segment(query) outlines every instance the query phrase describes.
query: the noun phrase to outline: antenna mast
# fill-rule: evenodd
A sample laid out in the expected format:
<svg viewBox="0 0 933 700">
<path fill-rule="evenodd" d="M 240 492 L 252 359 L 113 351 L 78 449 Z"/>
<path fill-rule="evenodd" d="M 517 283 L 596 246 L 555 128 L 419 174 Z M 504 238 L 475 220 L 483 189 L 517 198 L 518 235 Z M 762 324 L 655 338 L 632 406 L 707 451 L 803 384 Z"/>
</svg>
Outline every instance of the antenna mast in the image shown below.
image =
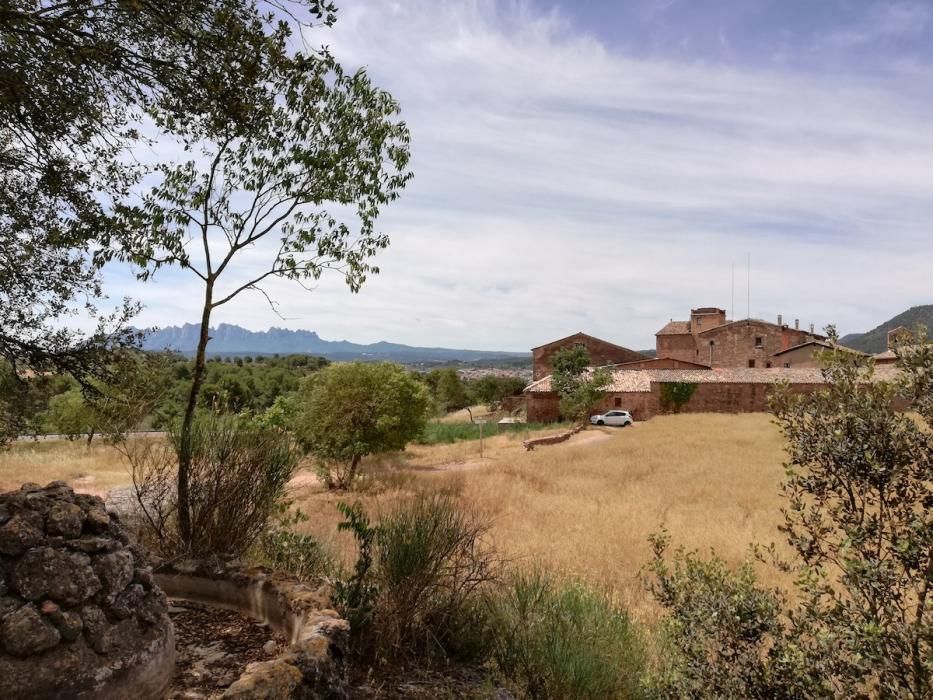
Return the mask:
<svg viewBox="0 0 933 700">
<path fill-rule="evenodd" d="M 750 251 L 747 255 L 747 314 L 746 318 L 750 318 Z"/>
<path fill-rule="evenodd" d="M 733 261 L 732 266 L 731 295 L 731 299 L 730 314 L 732 320 L 735 320 L 734 303 L 735 305 L 735 264 Z"/>
</svg>

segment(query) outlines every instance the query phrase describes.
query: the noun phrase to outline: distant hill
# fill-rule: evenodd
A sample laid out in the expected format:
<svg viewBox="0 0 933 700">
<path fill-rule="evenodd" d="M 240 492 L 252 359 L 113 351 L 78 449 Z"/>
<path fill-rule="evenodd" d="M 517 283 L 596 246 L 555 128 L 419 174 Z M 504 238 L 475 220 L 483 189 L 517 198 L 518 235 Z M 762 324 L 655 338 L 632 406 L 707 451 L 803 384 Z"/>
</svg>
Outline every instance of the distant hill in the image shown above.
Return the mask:
<svg viewBox="0 0 933 700">
<path fill-rule="evenodd" d="M 933 304 L 914 307 L 892 318 L 866 333 L 849 334 L 840 338 L 839 344 L 869 353 L 879 353 L 887 349 L 887 335 L 888 331 L 901 326 L 911 329 L 919 323 L 924 325 L 933 332 Z"/>
<path fill-rule="evenodd" d="M 371 344 L 359 344 L 346 341 L 329 341 L 320 338 L 316 332 L 272 327 L 267 331 L 253 331 L 231 324 L 222 324 L 210 329 L 211 340 L 208 348 L 208 355 L 274 355 L 303 354 L 321 356 L 334 360 L 384 360 L 408 363 L 472 362 L 502 358 L 530 358 L 530 353 L 522 353 L 408 346 L 384 341 Z M 142 347 L 147 350 L 171 350 L 185 354 L 193 354 L 196 350 L 200 328 L 199 323 L 148 330 Z"/>
</svg>

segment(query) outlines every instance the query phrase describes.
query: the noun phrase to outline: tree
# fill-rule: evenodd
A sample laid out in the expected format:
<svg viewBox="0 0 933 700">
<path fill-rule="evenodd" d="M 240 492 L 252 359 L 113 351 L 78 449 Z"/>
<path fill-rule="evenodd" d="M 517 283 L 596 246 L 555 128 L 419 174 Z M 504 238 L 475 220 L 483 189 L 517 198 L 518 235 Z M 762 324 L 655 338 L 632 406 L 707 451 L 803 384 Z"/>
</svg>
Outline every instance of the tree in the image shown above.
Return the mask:
<svg viewBox="0 0 933 700">
<path fill-rule="evenodd" d="M 425 380 L 431 390 L 434 399 L 439 411 L 444 413 L 470 406 L 466 387 L 454 368 L 444 368 L 431 370 L 426 376 Z"/>
<path fill-rule="evenodd" d="M 341 275 L 353 293 L 378 269 L 367 260 L 389 244 L 388 237 L 375 231 L 375 221 L 382 206 L 395 199 L 408 180 L 409 133 L 405 124 L 396 119 L 399 108 L 390 95 L 373 87 L 363 70 L 347 75 L 328 53 L 280 57 L 252 87 L 249 123 L 208 124 L 181 122 L 170 112 L 156 112 L 156 121 L 175 135 L 187 150 L 200 153 L 200 158 L 158 167 L 162 181 L 144 196 L 142 205 L 121 210 L 131 235 L 121 255 L 141 266 L 140 278 L 147 279 L 164 265 L 177 265 L 195 275 L 203 285 L 199 342 L 179 440 L 178 515 L 182 539 L 190 538 L 190 523 L 187 480 L 191 456 L 191 428 L 205 375 L 205 361 L 212 313 L 248 290 L 261 293 L 275 306 L 261 284 L 274 277 L 300 282 L 319 279 L 326 270 Z M 247 250 L 254 261 L 261 255 L 265 251 L 267 264 L 261 271 L 247 270 L 231 282 L 239 256 Z M 326 202 L 351 211 L 346 223 L 324 208 Z M 188 242 L 193 239 L 199 243 L 199 256 L 190 256 Z"/>
<path fill-rule="evenodd" d="M 25 375 L 64 371 L 75 377 L 87 392 L 95 379 L 105 378 L 111 349 L 134 344 L 137 337 L 125 324 L 138 308 L 127 301 L 112 315 L 98 311 L 103 294 L 98 269 L 112 254 L 109 242 L 125 233 L 113 215 L 112 205 L 125 198 L 147 169 L 126 151 L 144 140 L 137 126 L 145 110 L 157 104 L 174 119 L 209 124 L 241 122 L 252 115 L 252 85 L 284 52 L 290 30 L 275 14 L 294 17 L 296 12 L 329 25 L 334 21 L 334 6 L 325 0 L 277 0 L 268 3 L 245 0 L 143 0 L 130 3 L 119 0 L 9 0 L 0 4 L 0 195 L 0 352 L 6 375 L 2 381 L 24 395 L 30 391 Z M 95 332 L 83 333 L 66 325 L 68 316 L 81 312 L 99 320 Z M 0 417 L 9 433 L 21 428 L 23 422 L 8 414 Z"/>
<path fill-rule="evenodd" d="M 401 366 L 390 363 L 353 363 L 332 365 L 309 377 L 300 394 L 300 407 L 295 429 L 299 440 L 308 451 L 320 460 L 325 481 L 330 488 L 347 489 L 351 487 L 363 456 L 404 449 L 407 443 L 423 433 L 429 401 L 424 387 Z"/>
<path fill-rule="evenodd" d="M 556 352 L 552 360 L 551 387 L 559 394 L 561 414 L 572 421 L 585 421 L 591 410 L 605 395 L 605 389 L 611 382 L 611 376 L 607 370 L 600 368 L 593 370 L 589 369 L 589 355 L 584 347 L 562 349 Z"/>
<path fill-rule="evenodd" d="M 527 383 L 519 377 L 486 375 L 471 383 L 468 388 L 473 392 L 478 402 L 489 405 L 494 408 L 499 406 L 505 398 L 521 394 Z"/>
<path fill-rule="evenodd" d="M 771 405 L 788 445 L 787 477 L 781 488 L 786 502 L 782 529 L 794 556 L 785 562 L 773 549 L 759 551 L 759 558 L 795 575 L 795 592 L 787 598 L 756 586 L 750 567 L 731 574 L 715 556 L 710 562 L 678 552 L 673 570 L 661 560 L 668 541 L 663 537 L 654 538 L 657 599 L 671 612 L 666 631 L 672 644 L 671 667 L 662 685 L 670 697 L 832 697 L 929 698 L 933 692 L 933 606 L 930 599 L 933 569 L 933 346 L 920 328 L 910 340 L 895 344 L 899 374 L 894 380 L 879 380 L 871 361 L 850 353 L 828 351 L 822 356 L 827 389 L 804 395 L 791 393 L 787 385 L 774 394 Z M 900 402 L 908 402 L 914 416 L 894 410 Z M 836 332 L 830 327 L 827 334 L 834 343 Z"/>
<path fill-rule="evenodd" d="M 828 389 L 801 398 L 784 391 L 774 399 L 774 412 L 789 445 L 788 478 L 781 488 L 787 501 L 782 529 L 798 558 L 799 589 L 803 602 L 792 618 L 797 636 L 808 641 L 813 657 L 825 660 L 836 694 L 851 697 L 867 692 L 881 697 L 930 698 L 933 688 L 933 459 L 933 346 L 919 328 L 909 345 L 902 341 L 895 345 L 900 376 L 893 382 L 877 381 L 872 364 L 849 353 L 826 352 Z M 917 413 L 915 418 L 895 410 L 895 399 L 908 399 Z M 830 341 L 836 342 L 835 329 L 829 328 Z"/>
</svg>

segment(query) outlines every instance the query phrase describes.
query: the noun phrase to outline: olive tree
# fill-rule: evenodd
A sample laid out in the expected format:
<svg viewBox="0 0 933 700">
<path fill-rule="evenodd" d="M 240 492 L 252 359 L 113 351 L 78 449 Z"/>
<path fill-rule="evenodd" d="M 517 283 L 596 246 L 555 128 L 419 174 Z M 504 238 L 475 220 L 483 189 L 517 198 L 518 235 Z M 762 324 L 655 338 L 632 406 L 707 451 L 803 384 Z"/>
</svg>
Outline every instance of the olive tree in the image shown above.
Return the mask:
<svg viewBox="0 0 933 700">
<path fill-rule="evenodd" d="M 350 363 L 331 365 L 308 378 L 299 396 L 299 413 L 295 423 L 295 431 L 300 442 L 320 463 L 322 477 L 329 488 L 347 489 L 352 486 L 362 459 L 369 455 L 404 449 L 407 443 L 423 433 L 430 401 L 424 386 L 402 366 L 390 363 Z"/>
</svg>

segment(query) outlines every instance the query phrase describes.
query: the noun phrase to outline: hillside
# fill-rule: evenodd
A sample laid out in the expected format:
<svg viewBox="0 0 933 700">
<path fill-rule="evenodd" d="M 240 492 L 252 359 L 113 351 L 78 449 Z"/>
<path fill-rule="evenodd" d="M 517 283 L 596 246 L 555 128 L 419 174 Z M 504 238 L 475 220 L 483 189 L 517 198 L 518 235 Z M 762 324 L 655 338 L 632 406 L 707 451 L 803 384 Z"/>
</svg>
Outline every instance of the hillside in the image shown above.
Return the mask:
<svg viewBox="0 0 933 700">
<path fill-rule="evenodd" d="M 528 353 L 503 352 L 411 346 L 383 341 L 371 344 L 359 344 L 346 341 L 330 341 L 320 338 L 316 332 L 272 327 L 267 331 L 253 331 L 231 324 L 222 324 L 210 329 L 211 341 L 208 347 L 209 355 L 271 355 L 304 354 L 322 356 L 332 360 L 387 360 L 406 363 L 421 362 L 472 362 L 502 358 L 526 358 Z M 189 355 L 195 351 L 200 330 L 199 323 L 148 330 L 142 347 L 147 350 L 171 350 Z"/>
<path fill-rule="evenodd" d="M 928 329 L 933 330 L 933 303 L 914 307 L 886 321 L 875 328 L 865 333 L 848 334 L 840 339 L 841 344 L 864 352 L 873 353 L 882 352 L 887 349 L 887 335 L 888 331 L 901 326 L 911 329 L 918 324 L 924 324 Z"/>
</svg>

